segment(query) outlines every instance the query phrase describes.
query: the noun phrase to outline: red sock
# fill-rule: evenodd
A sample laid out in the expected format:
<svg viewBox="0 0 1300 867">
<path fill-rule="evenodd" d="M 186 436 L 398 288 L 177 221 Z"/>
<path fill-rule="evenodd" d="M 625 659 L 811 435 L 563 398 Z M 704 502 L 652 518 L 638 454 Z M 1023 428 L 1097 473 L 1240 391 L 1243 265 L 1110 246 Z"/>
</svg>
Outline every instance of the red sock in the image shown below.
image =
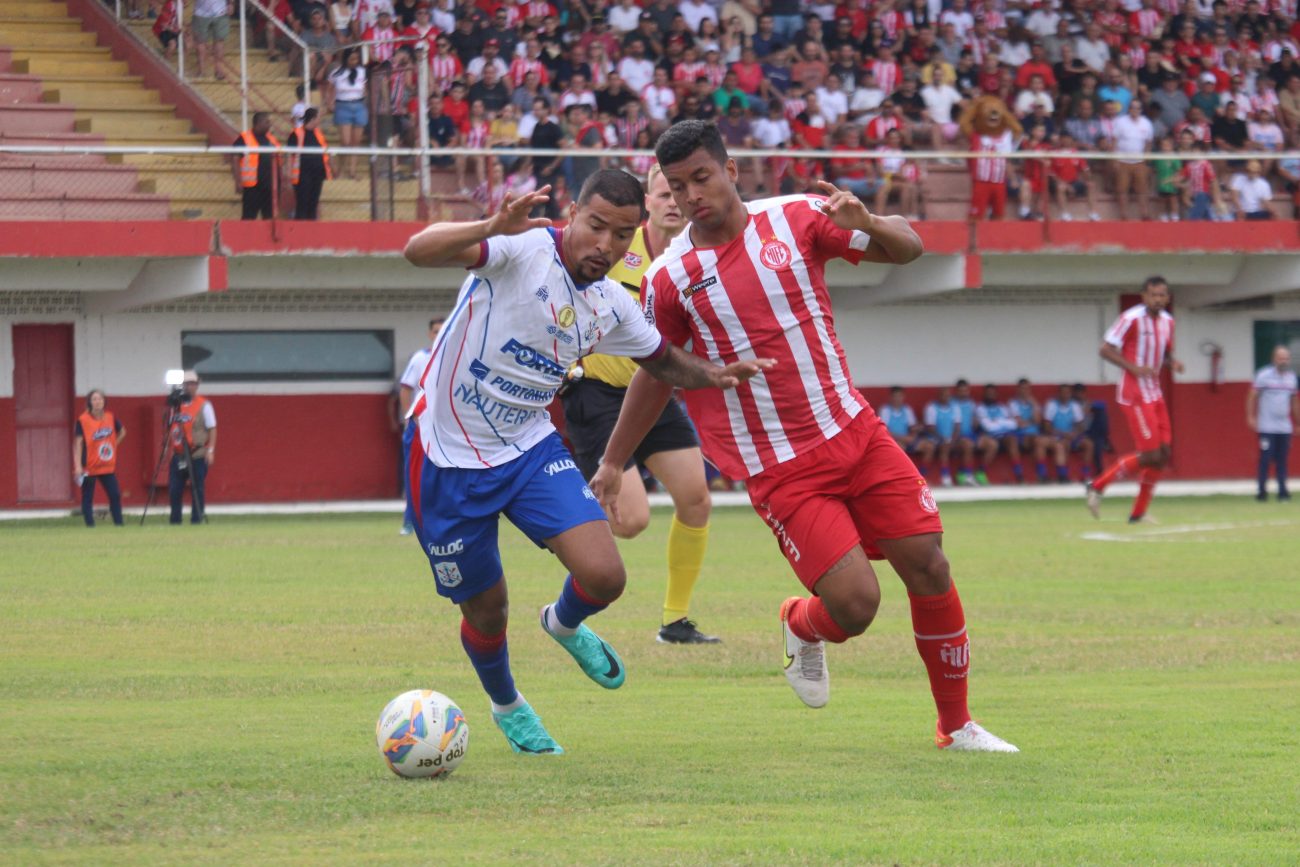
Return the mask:
<svg viewBox="0 0 1300 867">
<path fill-rule="evenodd" d="M 1161 474 L 1160 470 L 1152 468 L 1144 468 L 1140 475 L 1140 485 L 1139 492 L 1135 500 L 1131 517 L 1138 518 L 1144 516 L 1154 493 L 1155 488 Z"/>
<path fill-rule="evenodd" d="M 831 617 L 820 597 L 798 598 L 791 606 L 786 616 L 791 630 L 798 637 L 806 642 L 827 641 L 833 643 L 842 643 L 850 637 Z"/>
<path fill-rule="evenodd" d="M 1092 487 L 1099 492 L 1104 492 L 1105 488 L 1114 481 L 1120 478 L 1124 478 L 1136 468 L 1138 463 L 1138 453 L 1132 453 L 1119 459 L 1092 482 Z"/>
<path fill-rule="evenodd" d="M 909 594 L 916 646 L 927 670 L 939 717 L 939 728 L 945 734 L 955 731 L 971 721 L 967 703 L 967 677 L 969 669 L 969 645 L 963 609 L 954 583 L 946 593 L 934 596 L 917 596 Z"/>
</svg>

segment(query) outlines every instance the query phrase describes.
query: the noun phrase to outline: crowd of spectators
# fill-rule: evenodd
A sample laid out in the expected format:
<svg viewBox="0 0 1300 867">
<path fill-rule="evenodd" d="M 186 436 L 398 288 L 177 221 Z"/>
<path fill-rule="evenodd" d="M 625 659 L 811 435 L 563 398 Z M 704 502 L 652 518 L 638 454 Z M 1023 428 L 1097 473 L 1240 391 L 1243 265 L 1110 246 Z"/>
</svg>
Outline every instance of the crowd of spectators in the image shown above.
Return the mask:
<svg viewBox="0 0 1300 867">
<path fill-rule="evenodd" d="M 1213 219 L 1283 217 L 1273 192 L 1300 190 L 1300 139 L 1300 32 L 1294 0 L 847 0 L 840 3 L 803 0 L 533 0 L 518 4 L 496 0 L 277 1 L 274 12 L 309 45 L 316 83 L 328 92 L 345 45 L 365 41 L 365 65 L 382 75 L 384 93 L 369 97 L 389 139 L 414 142 L 416 43 L 428 45 L 430 130 L 433 146 L 645 147 L 672 121 L 690 117 L 715 119 L 729 145 L 783 149 L 790 155 L 742 164 L 750 193 L 804 190 L 823 177 L 848 187 L 879 209 L 894 200 L 903 214 L 920 215 L 929 162 L 909 158 L 908 150 L 965 149 L 957 119 L 972 97 L 991 93 L 1004 101 L 1025 130 L 1019 148 L 1044 155 L 1016 160 L 1008 181 L 1023 218 L 1053 207 L 1058 218 L 1070 218 L 1073 199 L 1095 219 L 1100 188 L 1114 192 L 1120 218 Z M 489 160 L 440 159 L 468 194 L 476 183 L 486 208 L 502 189 L 563 182 L 566 195 L 607 158 L 515 160 L 504 155 L 497 184 Z M 1065 150 L 1153 154 L 1144 161 L 1093 160 L 1051 156 Z M 809 149 L 880 151 L 876 160 L 804 158 Z M 1259 162 L 1202 159 L 1203 153 L 1278 152 Z M 641 174 L 647 167 L 629 159 L 622 164 Z M 271 40 L 273 56 L 285 48 Z"/>
</svg>

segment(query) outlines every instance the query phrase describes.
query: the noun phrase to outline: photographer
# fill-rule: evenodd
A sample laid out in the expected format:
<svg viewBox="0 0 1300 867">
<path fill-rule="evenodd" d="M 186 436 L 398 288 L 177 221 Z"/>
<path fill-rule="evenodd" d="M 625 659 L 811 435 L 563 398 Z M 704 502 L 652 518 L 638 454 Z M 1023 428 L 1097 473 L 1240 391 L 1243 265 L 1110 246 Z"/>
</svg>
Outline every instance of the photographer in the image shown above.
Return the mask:
<svg viewBox="0 0 1300 867">
<path fill-rule="evenodd" d="M 197 394 L 200 380 L 196 372 L 192 370 L 184 372 L 183 387 L 179 394 L 173 394 L 175 414 L 169 431 L 172 453 L 169 470 L 170 524 L 182 524 L 182 496 L 187 478 L 191 485 L 191 523 L 196 524 L 203 522 L 206 503 L 204 489 L 206 476 L 214 462 L 217 433 L 215 413 L 211 402 Z"/>
</svg>

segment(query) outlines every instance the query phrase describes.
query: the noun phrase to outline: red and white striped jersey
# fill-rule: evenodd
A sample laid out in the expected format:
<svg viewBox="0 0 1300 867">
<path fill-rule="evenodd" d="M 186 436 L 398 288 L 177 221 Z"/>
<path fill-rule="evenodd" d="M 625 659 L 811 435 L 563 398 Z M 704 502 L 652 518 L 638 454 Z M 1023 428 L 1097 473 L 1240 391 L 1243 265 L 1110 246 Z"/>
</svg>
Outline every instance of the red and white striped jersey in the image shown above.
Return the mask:
<svg viewBox="0 0 1300 867">
<path fill-rule="evenodd" d="M 1129 24 L 1130 32 L 1135 31 L 1145 39 L 1150 39 L 1162 30 L 1163 17 L 1158 9 L 1139 9 L 1129 15 Z"/>
<path fill-rule="evenodd" d="M 1155 318 L 1149 314 L 1145 304 L 1137 304 L 1123 312 L 1105 334 L 1105 341 L 1120 351 L 1124 358 L 1131 363 L 1158 371 L 1163 367 L 1167 352 L 1172 351 L 1174 340 L 1174 318 L 1164 309 Z M 1163 400 L 1158 373 L 1154 376 L 1137 377 L 1123 369 L 1117 388 L 1117 400 L 1120 404 L 1151 403 Z"/>
<path fill-rule="evenodd" d="M 693 85 L 698 77 L 705 75 L 706 63 L 701 61 L 681 62 L 675 65 L 672 72 L 672 81 L 679 84 Z"/>
<path fill-rule="evenodd" d="M 550 16 L 557 16 L 558 12 L 554 5 L 544 0 L 532 0 L 532 2 L 522 3 L 517 6 L 523 18 L 544 18 Z"/>
<path fill-rule="evenodd" d="M 363 41 L 373 43 L 367 47 L 370 58 L 377 63 L 382 63 L 391 59 L 395 52 L 399 41 L 399 34 L 395 27 L 382 28 L 377 25 L 373 25 L 365 30 L 362 37 Z"/>
<path fill-rule="evenodd" d="M 901 68 L 897 62 L 885 62 L 876 60 L 867 62 L 863 67 L 875 73 L 877 87 L 887 95 L 893 94 L 898 88 L 901 82 Z"/>
<path fill-rule="evenodd" d="M 1003 157 L 978 157 L 970 160 L 970 168 L 973 180 L 997 183 L 1006 182 L 1007 160 Z M 1015 137 L 1009 129 L 997 136 L 980 135 L 975 137 L 971 144 L 971 150 L 975 152 L 1004 154 L 1013 152 L 1016 148 Z"/>
<path fill-rule="evenodd" d="M 685 392 L 687 407 L 700 432 L 705 453 L 727 477 L 746 478 L 798 456 L 834 437 L 857 415 L 873 411 L 853 385 L 843 350 L 837 339 L 824 274 L 825 262 L 840 257 L 856 265 L 871 241 L 865 233 L 838 228 L 820 209 L 824 196 L 794 195 L 748 202 L 749 222 L 741 235 L 721 247 L 693 246 L 690 225 L 647 270 L 641 289 L 648 316 L 667 340 L 682 347 L 690 340 L 694 354 L 720 364 L 758 357 L 776 358 L 777 365 L 733 390 L 703 389 Z"/>
<path fill-rule="evenodd" d="M 1183 166 L 1181 172 L 1188 184 L 1189 191 L 1193 194 L 1210 194 L 1217 181 L 1216 172 L 1211 162 L 1202 159 L 1190 162 Z"/>
<path fill-rule="evenodd" d="M 716 89 L 721 87 L 725 78 L 728 69 L 723 63 L 711 63 L 705 62 L 704 74 L 712 87 Z"/>
<path fill-rule="evenodd" d="M 509 69 L 509 79 L 512 86 L 517 87 L 523 84 L 524 79 L 528 72 L 536 72 L 538 76 L 538 82 L 541 87 L 549 84 L 549 74 L 544 64 L 538 59 L 530 59 L 526 57 L 516 57 L 511 63 Z"/>
<path fill-rule="evenodd" d="M 452 81 L 461 76 L 463 66 L 458 56 L 450 54 L 434 54 L 429 57 L 430 69 L 430 92 L 436 94 L 442 94 L 450 89 Z"/>
</svg>

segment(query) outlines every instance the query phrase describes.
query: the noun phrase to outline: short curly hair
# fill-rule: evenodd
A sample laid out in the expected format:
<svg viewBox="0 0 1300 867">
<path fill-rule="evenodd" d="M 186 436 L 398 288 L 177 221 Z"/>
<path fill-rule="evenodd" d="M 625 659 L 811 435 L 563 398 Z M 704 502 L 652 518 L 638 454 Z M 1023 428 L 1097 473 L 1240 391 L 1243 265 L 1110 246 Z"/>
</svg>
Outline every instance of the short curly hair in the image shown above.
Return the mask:
<svg viewBox="0 0 1300 867">
<path fill-rule="evenodd" d="M 719 131 L 714 123 L 696 119 L 688 119 L 674 124 L 661 135 L 655 145 L 656 158 L 661 166 L 667 166 L 683 161 L 700 149 L 704 149 L 721 165 L 725 165 L 729 158 L 725 144 Z"/>
</svg>

